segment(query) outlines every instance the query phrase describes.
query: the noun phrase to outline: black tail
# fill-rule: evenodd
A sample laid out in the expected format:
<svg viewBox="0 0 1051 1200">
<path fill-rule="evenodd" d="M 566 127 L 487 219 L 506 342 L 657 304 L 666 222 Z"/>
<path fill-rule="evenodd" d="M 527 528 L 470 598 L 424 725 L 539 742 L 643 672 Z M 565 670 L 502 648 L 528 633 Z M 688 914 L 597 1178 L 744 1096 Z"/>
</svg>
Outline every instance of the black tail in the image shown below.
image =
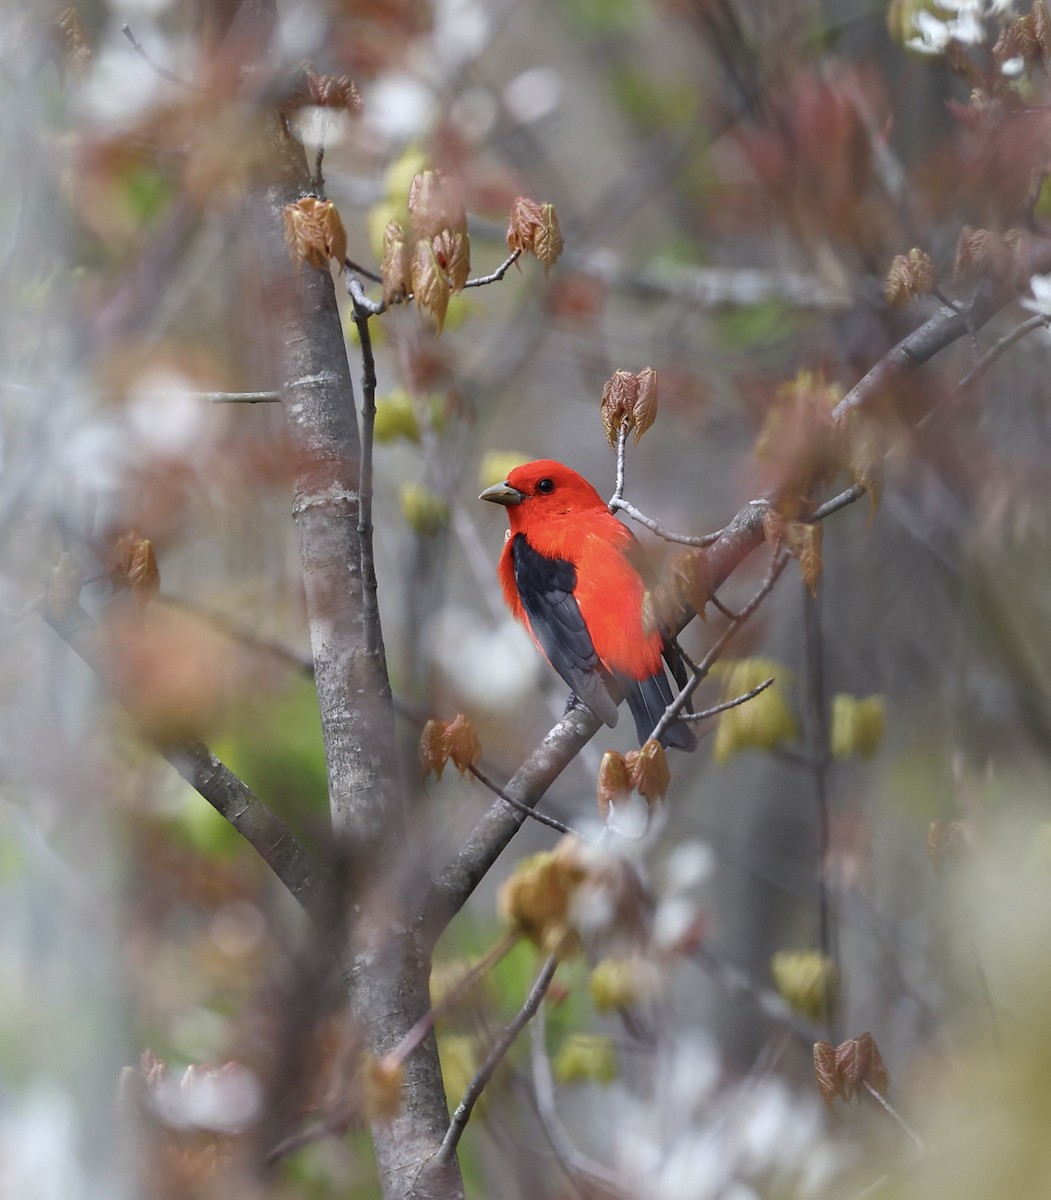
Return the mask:
<svg viewBox="0 0 1051 1200">
<path fill-rule="evenodd" d="M 649 739 L 654 729 L 673 699 L 672 692 L 665 673 L 661 671 L 641 681 L 632 681 L 626 691 L 625 697 L 635 723 L 640 746 Z M 689 724 L 676 718 L 660 737 L 660 745 L 691 751 L 697 746 L 697 739 Z"/>
</svg>

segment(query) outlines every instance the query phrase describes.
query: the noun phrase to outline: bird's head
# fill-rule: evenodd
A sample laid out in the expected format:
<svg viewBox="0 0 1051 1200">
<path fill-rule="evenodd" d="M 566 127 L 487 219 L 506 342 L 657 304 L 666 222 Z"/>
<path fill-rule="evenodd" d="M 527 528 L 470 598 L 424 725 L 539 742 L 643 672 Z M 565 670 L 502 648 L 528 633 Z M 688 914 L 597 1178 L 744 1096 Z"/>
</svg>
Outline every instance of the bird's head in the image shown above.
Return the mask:
<svg viewBox="0 0 1051 1200">
<path fill-rule="evenodd" d="M 512 530 L 523 528 L 533 519 L 544 519 L 592 510 L 608 511 L 605 503 L 587 480 L 573 470 L 554 460 L 539 460 L 513 468 L 504 481 L 484 490 L 478 498 L 507 506 Z"/>
</svg>

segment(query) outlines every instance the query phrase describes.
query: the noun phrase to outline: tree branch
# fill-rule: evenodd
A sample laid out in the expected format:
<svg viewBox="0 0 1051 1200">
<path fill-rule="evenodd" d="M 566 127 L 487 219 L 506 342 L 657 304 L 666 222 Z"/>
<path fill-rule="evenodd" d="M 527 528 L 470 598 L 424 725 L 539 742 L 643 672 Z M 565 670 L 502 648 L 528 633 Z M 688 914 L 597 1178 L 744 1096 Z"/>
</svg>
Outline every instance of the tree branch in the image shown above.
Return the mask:
<svg viewBox="0 0 1051 1200">
<path fill-rule="evenodd" d="M 469 1084 L 448 1128 L 439 1153 L 444 1162 L 450 1160 L 465 1130 L 474 1107 L 497 1067 L 522 1030 L 537 1011 L 552 981 L 559 962 L 557 956 L 550 954 L 541 969 L 521 1009 L 500 1034 L 479 1070 Z"/>
<path fill-rule="evenodd" d="M 203 798 L 241 834 L 307 912 L 317 920 L 323 920 L 328 871 L 296 838 L 283 820 L 201 742 L 162 743 L 144 734 L 154 747 Z M 42 615 L 51 627 L 101 679 L 106 675 L 99 653 L 99 629 L 80 604 L 73 604 L 60 613 L 43 606 Z M 134 719 L 134 706 L 123 698 L 118 697 Z"/>
</svg>

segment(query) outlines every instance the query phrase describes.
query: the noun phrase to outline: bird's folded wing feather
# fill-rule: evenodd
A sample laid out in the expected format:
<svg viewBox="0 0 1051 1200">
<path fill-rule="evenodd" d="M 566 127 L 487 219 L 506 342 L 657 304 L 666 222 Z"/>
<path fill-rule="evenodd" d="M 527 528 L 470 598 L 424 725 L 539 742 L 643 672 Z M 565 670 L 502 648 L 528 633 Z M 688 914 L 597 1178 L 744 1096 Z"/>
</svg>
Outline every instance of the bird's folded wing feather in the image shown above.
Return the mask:
<svg viewBox="0 0 1051 1200">
<path fill-rule="evenodd" d="M 608 689 L 608 676 L 600 662 L 573 593 L 576 585 L 576 572 L 573 564 L 565 560 L 549 558 L 534 550 L 521 533 L 513 538 L 511 551 L 516 583 L 530 632 L 547 659 L 580 700 L 584 703 L 608 726 L 617 724 L 617 708 Z"/>
</svg>

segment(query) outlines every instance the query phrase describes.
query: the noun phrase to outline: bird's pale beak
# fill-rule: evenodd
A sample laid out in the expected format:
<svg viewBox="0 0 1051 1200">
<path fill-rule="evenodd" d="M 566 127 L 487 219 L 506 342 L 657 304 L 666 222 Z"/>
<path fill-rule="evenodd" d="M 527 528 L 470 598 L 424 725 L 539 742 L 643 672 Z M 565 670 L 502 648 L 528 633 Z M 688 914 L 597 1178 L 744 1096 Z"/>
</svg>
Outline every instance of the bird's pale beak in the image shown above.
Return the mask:
<svg viewBox="0 0 1051 1200">
<path fill-rule="evenodd" d="M 521 503 L 525 495 L 505 481 L 486 488 L 479 496 L 479 500 L 486 500 L 506 506 L 512 506 Z"/>
</svg>

